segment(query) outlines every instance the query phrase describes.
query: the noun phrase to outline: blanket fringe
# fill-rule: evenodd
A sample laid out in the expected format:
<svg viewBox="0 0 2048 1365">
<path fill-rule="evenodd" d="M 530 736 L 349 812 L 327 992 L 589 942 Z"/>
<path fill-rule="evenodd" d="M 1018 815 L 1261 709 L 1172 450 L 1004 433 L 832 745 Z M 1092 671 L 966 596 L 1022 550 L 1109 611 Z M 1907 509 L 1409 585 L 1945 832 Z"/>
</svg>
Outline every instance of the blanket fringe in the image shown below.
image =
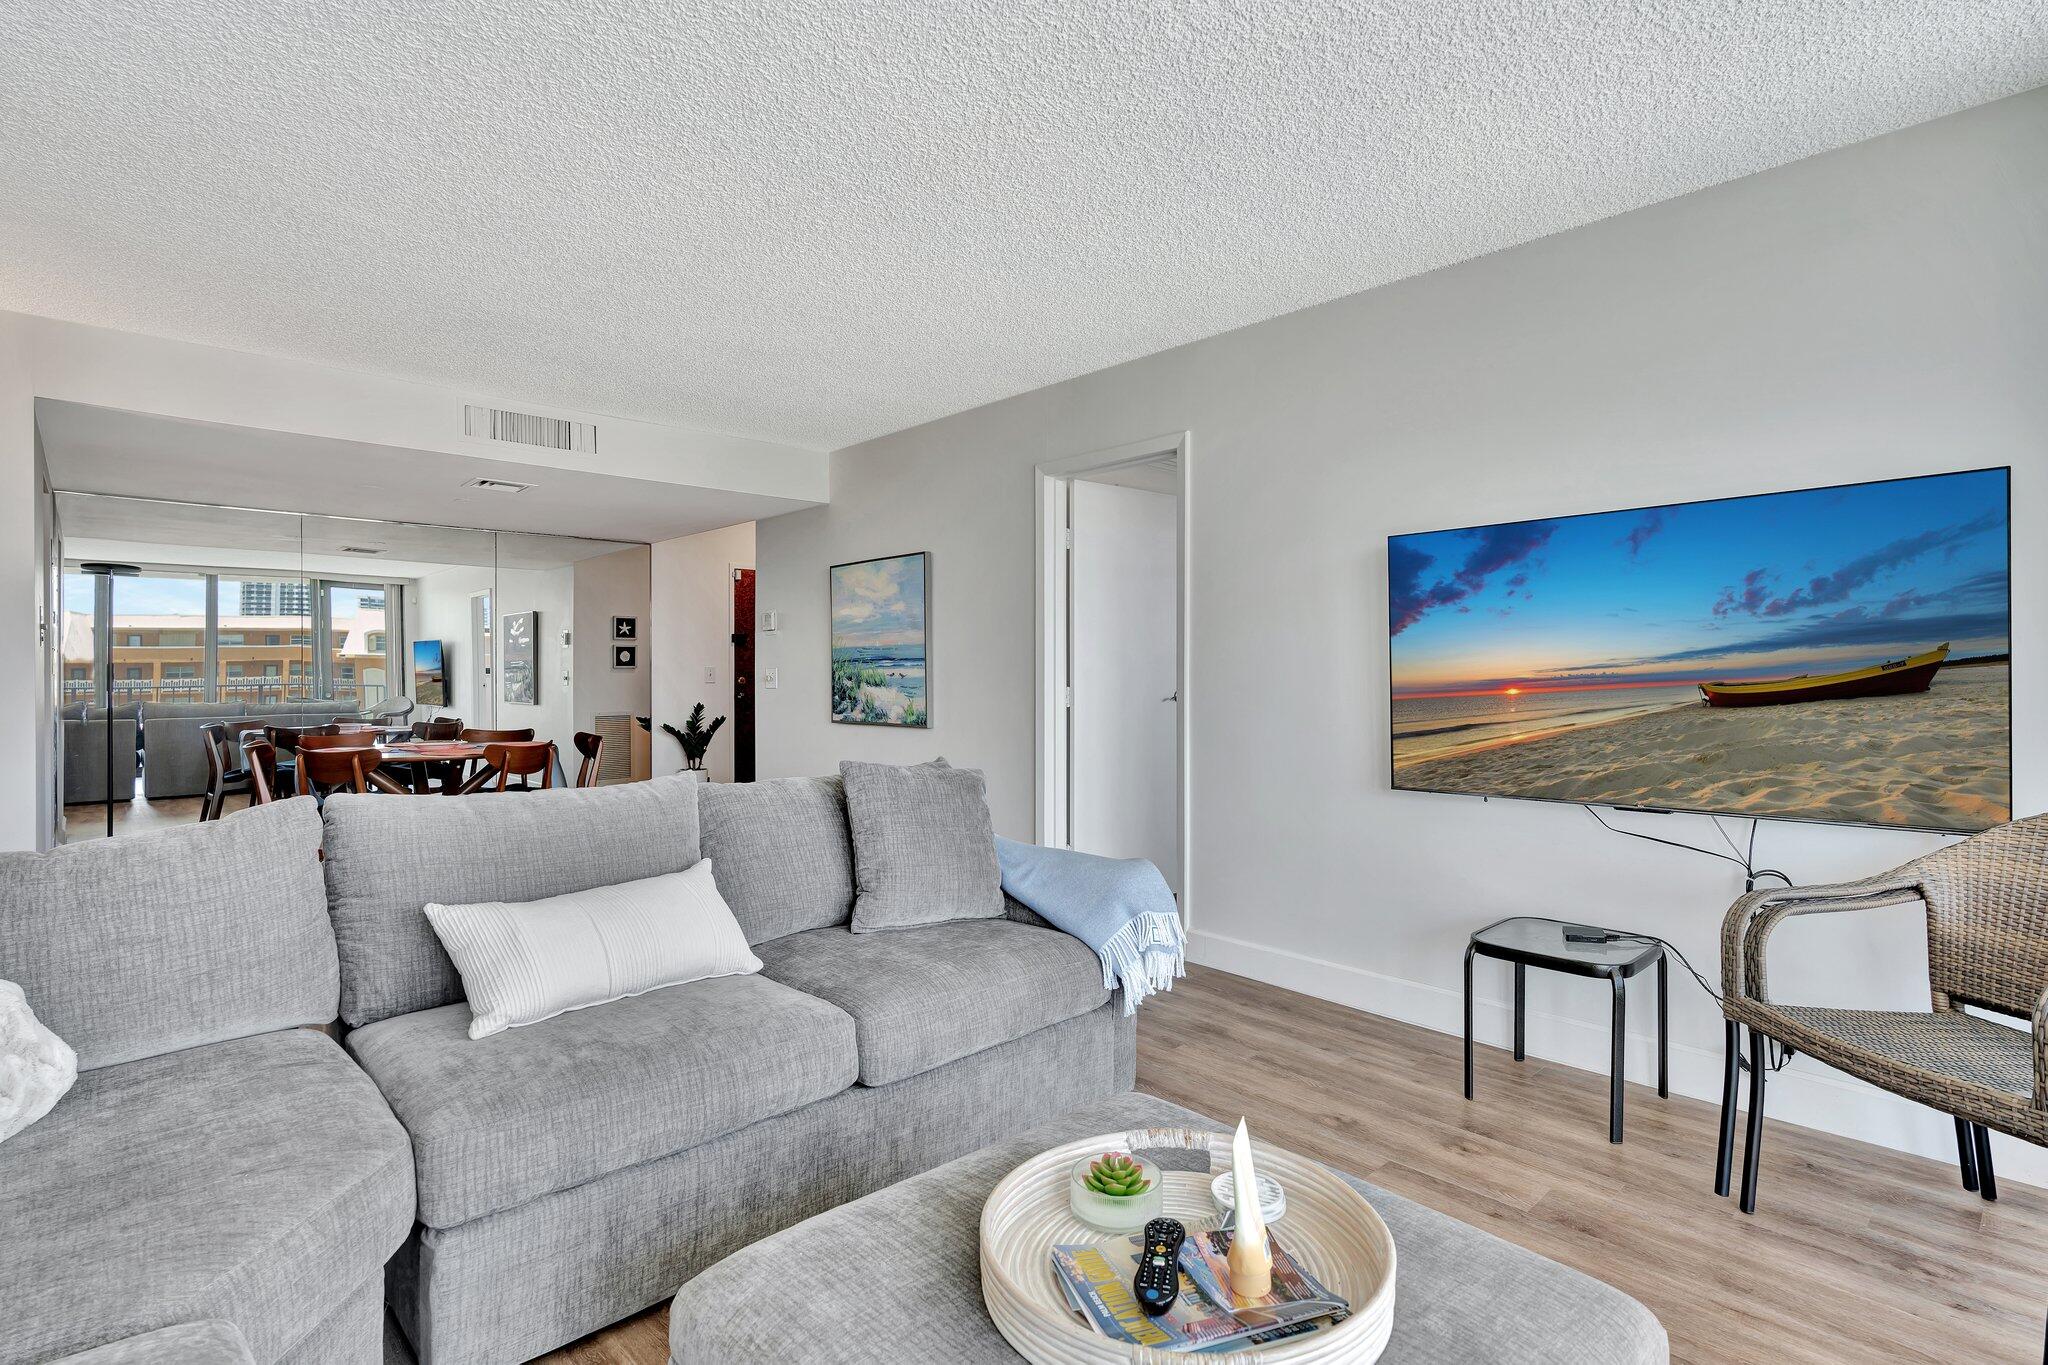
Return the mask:
<svg viewBox="0 0 2048 1365">
<path fill-rule="evenodd" d="M 1124 1014 L 1129 1017 L 1143 999 L 1156 992 L 1171 990 L 1174 981 L 1185 976 L 1185 936 L 1177 913 L 1154 912 L 1134 916 L 1097 950 L 1103 967 L 1103 985 L 1110 990 L 1121 984 L 1124 994 Z"/>
</svg>

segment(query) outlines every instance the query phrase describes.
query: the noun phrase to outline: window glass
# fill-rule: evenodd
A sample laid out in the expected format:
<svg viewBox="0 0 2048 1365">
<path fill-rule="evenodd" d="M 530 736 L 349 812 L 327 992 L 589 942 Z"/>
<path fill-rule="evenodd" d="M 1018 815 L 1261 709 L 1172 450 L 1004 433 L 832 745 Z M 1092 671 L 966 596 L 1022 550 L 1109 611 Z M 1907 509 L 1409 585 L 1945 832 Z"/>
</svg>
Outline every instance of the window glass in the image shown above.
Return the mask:
<svg viewBox="0 0 2048 1365">
<path fill-rule="evenodd" d="M 293 574 L 269 577 L 223 575 L 219 578 L 217 654 L 220 673 L 219 699 L 263 706 L 313 695 L 310 680 L 312 654 L 307 644 L 311 636 L 313 584 Z"/>
<path fill-rule="evenodd" d="M 203 689 L 197 675 L 165 675 L 167 666 L 203 664 L 206 584 L 202 575 L 150 574 L 112 579 L 110 632 L 113 693 L 115 704 L 203 700 Z"/>
<path fill-rule="evenodd" d="M 382 703 L 392 694 L 391 680 L 397 672 L 389 656 L 386 590 L 383 585 L 326 583 L 330 691 L 337 701 L 365 708 Z"/>
<path fill-rule="evenodd" d="M 61 627 L 60 650 L 63 672 L 61 704 L 67 706 L 93 701 L 96 695 L 94 674 L 94 578 L 80 573 L 64 573 L 61 582 Z"/>
</svg>

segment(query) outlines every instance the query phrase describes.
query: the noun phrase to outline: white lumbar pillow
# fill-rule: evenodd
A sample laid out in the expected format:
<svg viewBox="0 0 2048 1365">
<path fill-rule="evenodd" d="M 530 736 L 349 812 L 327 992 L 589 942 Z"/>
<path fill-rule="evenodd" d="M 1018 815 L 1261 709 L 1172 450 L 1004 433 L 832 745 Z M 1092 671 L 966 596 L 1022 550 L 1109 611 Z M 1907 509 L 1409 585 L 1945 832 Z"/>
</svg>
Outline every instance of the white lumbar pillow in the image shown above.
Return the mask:
<svg viewBox="0 0 2048 1365">
<path fill-rule="evenodd" d="M 684 871 L 522 903 L 428 904 L 424 912 L 463 979 L 472 1014 L 469 1036 L 476 1039 L 579 1009 L 693 981 L 758 972 L 762 968 L 714 881 L 708 858 Z"/>
<path fill-rule="evenodd" d="M 35 1017 L 19 984 L 0 979 L 0 1141 L 6 1140 L 47 1114 L 76 1081 L 77 1061 L 75 1052 Z"/>
</svg>

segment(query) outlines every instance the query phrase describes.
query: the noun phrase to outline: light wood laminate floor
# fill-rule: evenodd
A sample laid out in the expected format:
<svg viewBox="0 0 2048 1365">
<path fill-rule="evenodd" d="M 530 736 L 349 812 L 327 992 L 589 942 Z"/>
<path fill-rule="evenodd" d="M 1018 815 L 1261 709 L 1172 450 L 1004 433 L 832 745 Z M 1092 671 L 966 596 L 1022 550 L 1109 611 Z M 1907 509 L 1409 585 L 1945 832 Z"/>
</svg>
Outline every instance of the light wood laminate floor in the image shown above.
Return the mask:
<svg viewBox="0 0 2048 1365">
<path fill-rule="evenodd" d="M 1172 992 L 1141 1009 L 1138 1087 L 1224 1120 L 1248 1113 L 1262 1135 L 1605 1280 L 1645 1302 L 1666 1325 L 1678 1362 L 2040 1361 L 2048 1285 L 2048 1193 L 2007 1183 L 1996 1205 L 1962 1191 L 1953 1166 L 1781 1124 L 1767 1124 L 1759 1213 L 1747 1218 L 1711 1192 L 1717 1108 L 1630 1086 L 1625 1145 L 1607 1143 L 1605 1076 L 1480 1048 L 1475 1102 L 1460 1098 L 1460 1040 L 1198 967 Z M 666 1365 L 666 1312 L 660 1307 L 548 1356 L 564 1365 Z"/>
</svg>

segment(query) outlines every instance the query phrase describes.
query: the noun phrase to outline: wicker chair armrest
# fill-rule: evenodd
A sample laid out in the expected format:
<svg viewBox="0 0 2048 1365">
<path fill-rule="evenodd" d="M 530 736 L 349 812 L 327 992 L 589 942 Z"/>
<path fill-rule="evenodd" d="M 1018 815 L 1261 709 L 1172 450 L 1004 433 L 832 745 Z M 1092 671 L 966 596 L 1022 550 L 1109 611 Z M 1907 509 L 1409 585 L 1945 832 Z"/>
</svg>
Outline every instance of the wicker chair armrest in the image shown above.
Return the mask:
<svg viewBox="0 0 2048 1365">
<path fill-rule="evenodd" d="M 2032 1106 L 2038 1111 L 2048 1112 L 2048 988 L 2044 990 L 2035 1007 L 2032 1021 L 2035 1052 L 2035 1088 Z"/>
<path fill-rule="evenodd" d="M 1782 921 L 1796 915 L 1853 911 L 1886 907 L 1922 898 L 1919 875 L 1911 864 L 1870 878 L 1840 884 L 1762 889 L 1741 896 L 1725 915 L 1722 933 L 1722 975 L 1724 996 L 1766 1000 L 1764 968 L 1766 940 Z"/>
</svg>

